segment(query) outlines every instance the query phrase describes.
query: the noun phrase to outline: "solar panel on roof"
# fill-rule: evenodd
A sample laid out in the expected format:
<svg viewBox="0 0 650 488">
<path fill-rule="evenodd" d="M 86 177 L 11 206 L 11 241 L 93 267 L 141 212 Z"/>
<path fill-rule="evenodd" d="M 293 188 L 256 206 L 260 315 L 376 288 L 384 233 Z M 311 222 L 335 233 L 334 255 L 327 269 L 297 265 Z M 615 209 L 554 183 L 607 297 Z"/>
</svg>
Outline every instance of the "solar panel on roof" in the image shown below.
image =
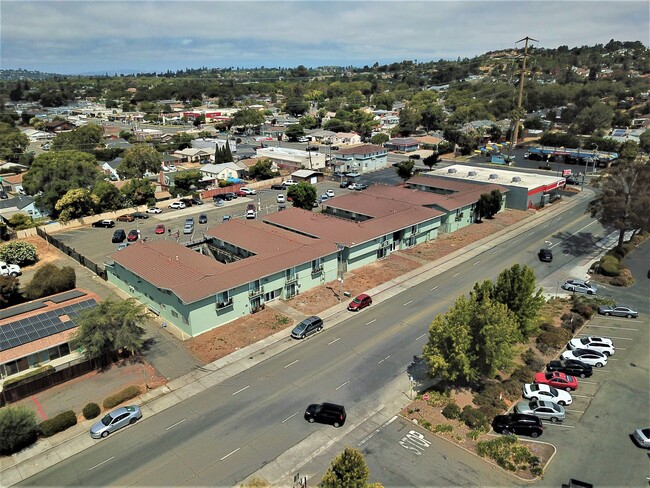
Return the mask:
<svg viewBox="0 0 650 488">
<path fill-rule="evenodd" d="M 31 341 L 36 341 L 34 340 L 40 339 L 40 338 L 39 334 L 35 331 L 34 332 L 30 332 L 28 335 L 28 339 Z"/>
<path fill-rule="evenodd" d="M 51 298 L 49 300 L 55 303 L 61 303 L 66 301 L 84 296 L 87 294 L 79 290 L 71 290 Z"/>
<path fill-rule="evenodd" d="M 1 340 L 0 341 L 0 351 L 3 351 L 9 349 L 10 347 L 9 341 Z"/>
<path fill-rule="evenodd" d="M 10 339 L 9 341 L 10 347 L 15 347 L 21 344 L 21 342 L 17 339 Z"/>
<path fill-rule="evenodd" d="M 63 324 L 65 323 L 58 323 L 60 324 L 56 324 L 57 333 L 60 332 L 67 330 L 67 327 Z"/>
<path fill-rule="evenodd" d="M 14 306 L 4 310 L 0 311 L 0 320 L 16 316 L 45 307 L 46 305 L 40 301 L 36 301 L 24 304 Z"/>
</svg>

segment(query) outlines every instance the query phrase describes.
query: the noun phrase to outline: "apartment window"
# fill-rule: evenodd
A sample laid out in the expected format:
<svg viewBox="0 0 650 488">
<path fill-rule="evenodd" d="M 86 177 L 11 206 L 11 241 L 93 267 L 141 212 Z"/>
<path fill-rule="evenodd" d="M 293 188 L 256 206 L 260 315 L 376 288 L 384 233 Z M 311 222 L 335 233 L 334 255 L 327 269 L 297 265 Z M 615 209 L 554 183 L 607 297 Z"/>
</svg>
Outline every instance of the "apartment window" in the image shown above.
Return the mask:
<svg viewBox="0 0 650 488">
<path fill-rule="evenodd" d="M 179 316 L 177 312 L 173 310 L 172 309 L 171 314 L 174 318 L 178 318 Z"/>
</svg>

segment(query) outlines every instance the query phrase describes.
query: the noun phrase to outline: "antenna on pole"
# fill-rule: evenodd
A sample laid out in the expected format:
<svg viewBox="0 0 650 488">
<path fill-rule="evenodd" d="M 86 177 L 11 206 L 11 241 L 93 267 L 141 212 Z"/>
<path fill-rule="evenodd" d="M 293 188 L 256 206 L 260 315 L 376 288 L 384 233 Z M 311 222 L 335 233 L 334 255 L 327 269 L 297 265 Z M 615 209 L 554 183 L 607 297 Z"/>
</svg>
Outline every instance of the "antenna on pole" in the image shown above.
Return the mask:
<svg viewBox="0 0 650 488">
<path fill-rule="evenodd" d="M 508 157 L 510 158 L 513 146 L 515 145 L 518 139 L 519 123 L 522 113 L 521 114 L 522 104 L 524 83 L 526 67 L 526 62 L 528 55 L 528 51 L 529 41 L 540 42 L 537 40 L 526 36 L 526 37 L 516 42 L 516 44 L 525 41 L 522 67 L 520 76 L 518 100 L 517 107 L 513 119 L 513 130 L 508 152 Z"/>
</svg>

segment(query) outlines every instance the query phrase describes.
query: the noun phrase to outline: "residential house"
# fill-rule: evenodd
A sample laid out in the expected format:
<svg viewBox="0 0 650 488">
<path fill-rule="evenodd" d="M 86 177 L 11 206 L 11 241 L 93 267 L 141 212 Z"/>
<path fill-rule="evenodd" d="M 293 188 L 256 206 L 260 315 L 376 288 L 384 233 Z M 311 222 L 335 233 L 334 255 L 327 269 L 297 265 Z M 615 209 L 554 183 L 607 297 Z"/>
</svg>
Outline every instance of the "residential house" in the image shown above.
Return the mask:
<svg viewBox="0 0 650 488">
<path fill-rule="evenodd" d="M 301 150 L 282 147 L 268 147 L 256 149 L 256 158 L 269 159 L 276 164 L 278 168 L 293 171 L 297 169 L 304 168 L 315 170 L 320 170 L 325 168 L 326 164 L 326 155 L 318 152 Z"/>
<path fill-rule="evenodd" d="M 123 160 L 121 157 L 117 157 L 110 161 L 103 162 L 101 166 L 101 170 L 113 180 L 119 180 L 119 174 L 116 169 Z"/>
<path fill-rule="evenodd" d="M 353 133 L 338 132 L 329 140 L 334 144 L 347 144 L 345 145 L 360 144 L 361 142 L 361 137 L 359 134 Z"/>
<path fill-rule="evenodd" d="M 239 179 L 244 170 L 235 163 L 231 162 L 218 164 L 212 164 L 212 163 L 203 165 L 200 169 L 202 176 L 202 182 L 215 182 L 218 180 Z"/>
<path fill-rule="evenodd" d="M 296 181 L 300 182 L 302 181 L 307 182 L 311 184 L 315 184 L 324 181 L 324 175 L 322 172 L 311 170 L 301 169 L 291 173 L 291 178 Z"/>
<path fill-rule="evenodd" d="M 312 130 L 306 131 L 306 136 L 315 141 L 320 143 L 331 142 L 333 137 L 335 137 L 336 133 L 332 131 L 325 130 L 319 129 Z"/>
<path fill-rule="evenodd" d="M 388 160 L 387 158 L 388 150 L 382 146 L 371 144 L 364 144 L 359 146 L 340 149 L 336 154 L 334 161 L 334 166 L 337 172 L 347 172 L 364 173 L 388 167 Z"/>
<path fill-rule="evenodd" d="M 107 149 L 127 149 L 133 146 L 132 145 L 132 144 L 123 138 L 119 138 L 115 139 L 111 139 L 107 140 L 104 144 Z"/>
<path fill-rule="evenodd" d="M 35 203 L 35 199 L 31 196 L 19 195 L 19 196 L 12 198 L 0 200 L 0 217 L 6 221 L 9 221 L 14 214 L 19 213 L 23 213 L 33 218 L 41 218 L 47 215 L 46 213 L 37 207 Z"/>
<path fill-rule="evenodd" d="M 439 144 L 444 141 L 444 137 L 437 137 L 429 135 L 424 136 L 412 137 L 419 143 L 419 148 L 429 150 L 433 150 L 437 152 Z"/>
<path fill-rule="evenodd" d="M 202 149 L 189 147 L 184 149 L 173 152 L 172 155 L 180 159 L 181 162 L 197 162 L 207 160 L 214 160 L 214 150 Z"/>
<path fill-rule="evenodd" d="M 20 173 L 15 175 L 5 175 L 0 177 L 1 186 L 4 192 L 11 193 L 24 194 L 22 183 L 24 173 Z"/>
<path fill-rule="evenodd" d="M 383 145 L 392 150 L 406 152 L 411 152 L 415 151 L 419 149 L 419 141 L 413 138 L 395 138 L 390 140 Z"/>
<path fill-rule="evenodd" d="M 52 133 L 31 128 L 22 129 L 22 133 L 26 135 L 30 142 L 37 142 L 45 140 L 51 140 L 54 136 Z"/>
<path fill-rule="evenodd" d="M 44 127 L 46 131 L 52 133 L 56 133 L 73 130 L 77 127 L 72 123 L 66 120 L 56 120 L 45 123 Z"/>
</svg>

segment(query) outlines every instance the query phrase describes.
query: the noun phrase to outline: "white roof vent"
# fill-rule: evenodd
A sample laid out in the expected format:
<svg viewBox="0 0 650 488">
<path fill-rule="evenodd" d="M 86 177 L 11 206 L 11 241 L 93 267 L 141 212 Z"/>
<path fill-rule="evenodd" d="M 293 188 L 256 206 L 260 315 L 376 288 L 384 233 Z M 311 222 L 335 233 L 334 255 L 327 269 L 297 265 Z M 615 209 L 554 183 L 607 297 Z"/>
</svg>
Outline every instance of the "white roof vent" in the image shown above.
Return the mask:
<svg viewBox="0 0 650 488">
<path fill-rule="evenodd" d="M 452 174 L 457 172 L 458 171 L 454 168 L 449 168 L 448 170 L 448 174 Z"/>
<path fill-rule="evenodd" d="M 489 177 L 489 179 L 494 180 L 494 179 L 498 179 L 499 177 L 499 175 L 497 174 L 490 174 Z"/>
<path fill-rule="evenodd" d="M 516 176 L 512 178 L 512 182 L 521 182 L 521 177 L 517 176 Z"/>
<path fill-rule="evenodd" d="M 477 172 L 475 171 L 469 171 L 468 174 L 469 177 L 472 177 L 477 176 Z"/>
</svg>

